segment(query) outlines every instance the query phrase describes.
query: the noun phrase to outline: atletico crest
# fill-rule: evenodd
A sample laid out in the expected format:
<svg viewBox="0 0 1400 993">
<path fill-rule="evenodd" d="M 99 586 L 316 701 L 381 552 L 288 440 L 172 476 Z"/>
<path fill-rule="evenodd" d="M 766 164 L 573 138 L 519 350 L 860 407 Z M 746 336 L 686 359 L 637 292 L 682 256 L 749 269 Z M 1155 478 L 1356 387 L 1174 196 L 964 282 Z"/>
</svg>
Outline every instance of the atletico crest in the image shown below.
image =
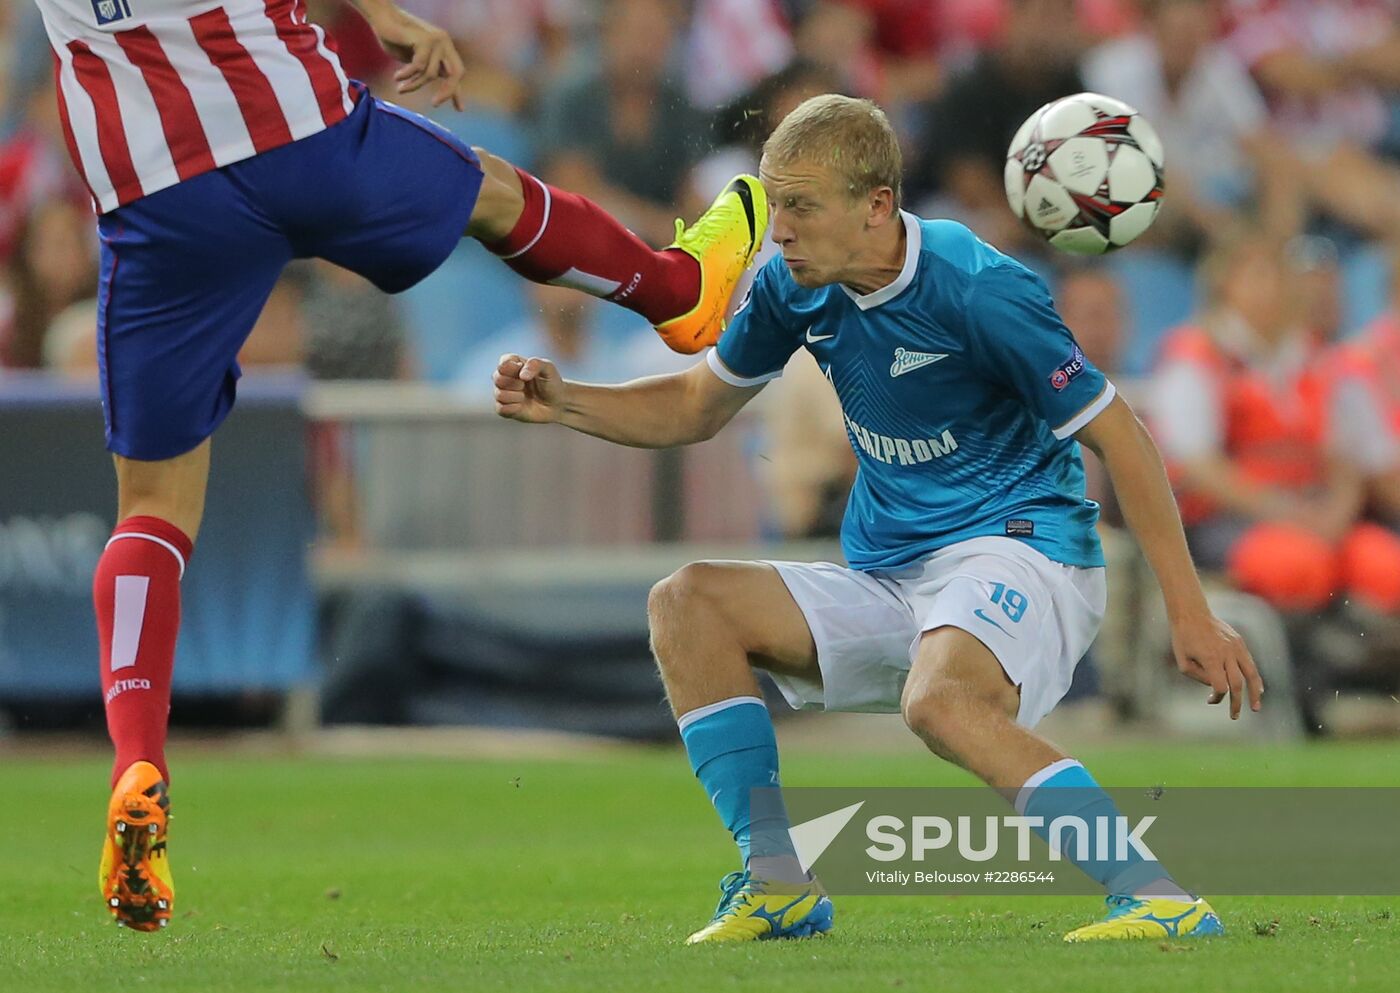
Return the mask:
<svg viewBox="0 0 1400 993">
<path fill-rule="evenodd" d="M 131 9 L 129 0 L 91 0 L 98 26 L 104 26 L 131 17 Z"/>
</svg>

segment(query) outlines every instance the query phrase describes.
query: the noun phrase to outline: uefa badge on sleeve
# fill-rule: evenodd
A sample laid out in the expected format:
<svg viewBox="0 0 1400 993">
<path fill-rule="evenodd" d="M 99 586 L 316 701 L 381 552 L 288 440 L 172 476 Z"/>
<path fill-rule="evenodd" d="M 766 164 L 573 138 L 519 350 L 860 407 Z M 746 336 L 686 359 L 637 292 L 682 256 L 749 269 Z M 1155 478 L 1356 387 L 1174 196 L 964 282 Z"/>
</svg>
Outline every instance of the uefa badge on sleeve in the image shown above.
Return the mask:
<svg viewBox="0 0 1400 993">
<path fill-rule="evenodd" d="M 1070 357 L 1052 372 L 1049 377 L 1050 386 L 1057 392 L 1061 392 L 1069 385 L 1071 381 L 1085 369 L 1085 358 L 1080 348 L 1076 345 L 1072 350 Z"/>
</svg>

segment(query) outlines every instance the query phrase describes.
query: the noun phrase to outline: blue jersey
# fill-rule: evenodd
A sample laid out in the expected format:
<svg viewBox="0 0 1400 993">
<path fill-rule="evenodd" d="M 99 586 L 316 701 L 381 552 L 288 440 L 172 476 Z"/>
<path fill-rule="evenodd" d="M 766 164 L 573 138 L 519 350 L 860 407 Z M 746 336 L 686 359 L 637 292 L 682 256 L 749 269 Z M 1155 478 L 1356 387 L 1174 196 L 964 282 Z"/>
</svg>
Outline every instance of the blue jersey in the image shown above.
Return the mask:
<svg viewBox="0 0 1400 993">
<path fill-rule="evenodd" d="M 897 569 L 958 541 L 992 535 L 1020 539 L 1055 561 L 1084 568 L 1104 565 L 1095 527 L 1099 507 L 1084 496 L 1084 471 L 1074 434 L 1111 403 L 1115 388 L 1084 356 L 1056 312 L 1041 278 L 951 220 L 924 220 L 903 212 L 907 235 L 906 261 L 895 282 L 864 296 L 841 284 L 812 289 L 798 286 L 779 257 L 759 271 L 749 295 L 708 360 L 715 373 L 734 386 L 753 386 L 777 377 L 794 351 L 805 344 L 836 389 L 859 468 L 841 530 L 844 554 L 852 569 Z"/>
</svg>

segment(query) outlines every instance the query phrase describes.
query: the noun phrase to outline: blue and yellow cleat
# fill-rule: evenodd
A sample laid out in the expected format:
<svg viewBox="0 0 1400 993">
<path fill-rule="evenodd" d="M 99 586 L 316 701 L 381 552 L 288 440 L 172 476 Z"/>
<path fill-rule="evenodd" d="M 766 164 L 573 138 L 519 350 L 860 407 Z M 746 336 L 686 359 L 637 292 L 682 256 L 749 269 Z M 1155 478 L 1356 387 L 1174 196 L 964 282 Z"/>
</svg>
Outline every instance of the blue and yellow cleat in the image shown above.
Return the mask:
<svg viewBox="0 0 1400 993">
<path fill-rule="evenodd" d="M 1075 929 L 1064 936 L 1064 941 L 1073 942 L 1100 940 L 1191 938 L 1224 935 L 1224 927 L 1218 916 L 1203 898 L 1192 901 L 1164 898 L 1137 898 L 1129 896 L 1109 896 L 1106 901 L 1110 909 L 1108 914 L 1103 920 Z"/>
<path fill-rule="evenodd" d="M 811 937 L 830 931 L 833 921 L 833 905 L 815 880 L 793 884 L 774 883 L 752 878 L 747 871 L 737 871 L 726 875 L 720 884 L 722 895 L 710 924 L 688 937 L 687 944 Z"/>
</svg>

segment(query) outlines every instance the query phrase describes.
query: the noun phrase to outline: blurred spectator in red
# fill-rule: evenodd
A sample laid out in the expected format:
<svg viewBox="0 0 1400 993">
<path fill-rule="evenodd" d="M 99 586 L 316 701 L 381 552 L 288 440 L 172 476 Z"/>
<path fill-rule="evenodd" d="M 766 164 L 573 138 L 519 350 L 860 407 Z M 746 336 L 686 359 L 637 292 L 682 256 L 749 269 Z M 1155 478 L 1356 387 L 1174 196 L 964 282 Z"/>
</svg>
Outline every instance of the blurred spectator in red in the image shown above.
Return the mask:
<svg viewBox="0 0 1400 993">
<path fill-rule="evenodd" d="M 0 365 L 12 368 L 42 368 L 46 335 L 55 317 L 72 305 L 95 296 L 97 284 L 97 251 L 93 242 L 91 212 L 62 198 L 48 201 L 31 212 L 22 226 L 16 250 L 8 268 L 2 294 L 8 298 L 9 325 L 0 336 Z"/>
<path fill-rule="evenodd" d="M 739 97 L 788 64 L 795 51 L 790 29 L 781 0 L 696 0 L 687 41 L 686 80 L 690 100 L 699 108 L 720 107 Z"/>
<path fill-rule="evenodd" d="M 1084 90 L 1076 64 L 1082 47 L 1073 0 L 1011 0 L 1005 28 L 996 45 L 979 54 L 969 70 L 952 77 L 931 110 L 922 159 L 910 167 L 910 185 L 916 190 L 937 192 L 940 199 L 921 212 L 943 214 L 965 221 L 987 239 L 1006 249 L 1034 243 L 1006 206 L 1002 176 L 1007 148 L 1013 133 L 1027 117 L 1047 101 Z"/>
<path fill-rule="evenodd" d="M 1122 291 L 1112 271 L 1102 266 L 1071 267 L 1060 279 L 1055 294 L 1057 308 L 1063 320 L 1088 358 L 1111 378 L 1117 373 L 1125 335 L 1126 317 Z M 1116 527 L 1123 526 L 1123 520 L 1111 483 L 1103 466 L 1086 448 L 1082 453 L 1086 477 L 1086 496 L 1101 505 L 1101 523 Z"/>
<path fill-rule="evenodd" d="M 883 68 L 881 101 L 896 118 L 900 116 L 900 109 L 905 103 L 929 100 L 936 96 L 943 84 L 943 69 L 938 57 L 943 41 L 944 13 L 939 3 L 928 0 L 847 0 L 870 13 L 873 25 L 873 43 Z"/>
<path fill-rule="evenodd" d="M 876 20 L 870 11 L 855 3 L 841 0 L 816 0 L 804 11 L 795 28 L 796 53 L 799 57 L 824 68 L 837 78 L 840 92 L 882 100 L 885 83 L 885 68 L 875 47 Z"/>
<path fill-rule="evenodd" d="M 1290 156 L 1280 155 L 1278 137 L 1270 132 L 1266 102 L 1241 61 L 1218 39 L 1221 26 L 1218 5 L 1210 0 L 1143 0 L 1143 29 L 1091 49 L 1082 62 L 1083 79 L 1088 89 L 1116 97 L 1135 107 L 1158 131 L 1166 150 L 1172 191 L 1152 232 L 1158 237 L 1189 244 L 1229 231 L 1243 220 L 1239 215 L 1254 209 L 1259 215 L 1257 225 L 1281 238 L 1297 232 L 1302 219 L 1298 185 L 1290 180 Z"/>
<path fill-rule="evenodd" d="M 1372 516 L 1393 529 L 1400 528 L 1400 253 L 1396 255 L 1392 276 L 1390 309 L 1358 335 L 1337 348 L 1330 408 L 1332 445 L 1338 456 L 1350 462 L 1365 479 L 1367 506 Z"/>
<path fill-rule="evenodd" d="M 1124 35 L 1135 29 L 1142 16 L 1141 6 L 1153 0 L 1079 0 L 1077 5 L 1081 23 L 1086 33 L 1092 37 L 1103 39 Z"/>
<path fill-rule="evenodd" d="M 1389 236 L 1400 222 L 1400 172 L 1374 154 L 1386 134 L 1390 117 L 1385 96 L 1400 87 L 1400 37 L 1396 25 L 1397 8 L 1393 0 L 1233 0 L 1230 8 L 1235 23 L 1229 41 L 1262 86 L 1278 128 L 1301 161 L 1302 178 L 1313 203 L 1324 212 L 1360 230 Z"/>
<path fill-rule="evenodd" d="M 86 200 L 87 194 L 68 162 L 57 112 L 52 80 L 48 78 L 21 102 L 22 111 L 9 135 L 0 144 L 0 261 L 10 257 L 17 245 L 22 225 L 29 213 L 48 200 L 58 197 L 69 197 L 80 203 Z"/>
<path fill-rule="evenodd" d="M 1340 592 L 1382 611 L 1400 611 L 1400 581 L 1377 582 L 1378 576 L 1400 577 L 1400 544 L 1357 522 L 1361 495 L 1360 479 L 1344 462 L 1328 456 L 1326 364 L 1320 346 L 1302 323 L 1284 255 L 1272 240 L 1237 240 L 1218 249 L 1203 264 L 1212 307 L 1199 323 L 1180 327 L 1168 336 L 1156 385 L 1153 430 L 1176 478 L 1182 513 L 1194 555 L 1205 569 L 1223 569 L 1234 584 L 1290 613 L 1321 611 Z"/>
<path fill-rule="evenodd" d="M 552 182 L 595 200 L 655 246 L 668 244 L 674 236 L 674 218 L 692 213 L 684 199 L 689 171 L 709 145 L 705 118 L 691 107 L 682 89 L 667 75 L 669 57 L 681 23 L 679 8 L 670 0 L 606 0 L 601 13 L 601 65 L 581 78 L 544 94 L 539 151 L 546 164 L 545 175 Z"/>
</svg>

